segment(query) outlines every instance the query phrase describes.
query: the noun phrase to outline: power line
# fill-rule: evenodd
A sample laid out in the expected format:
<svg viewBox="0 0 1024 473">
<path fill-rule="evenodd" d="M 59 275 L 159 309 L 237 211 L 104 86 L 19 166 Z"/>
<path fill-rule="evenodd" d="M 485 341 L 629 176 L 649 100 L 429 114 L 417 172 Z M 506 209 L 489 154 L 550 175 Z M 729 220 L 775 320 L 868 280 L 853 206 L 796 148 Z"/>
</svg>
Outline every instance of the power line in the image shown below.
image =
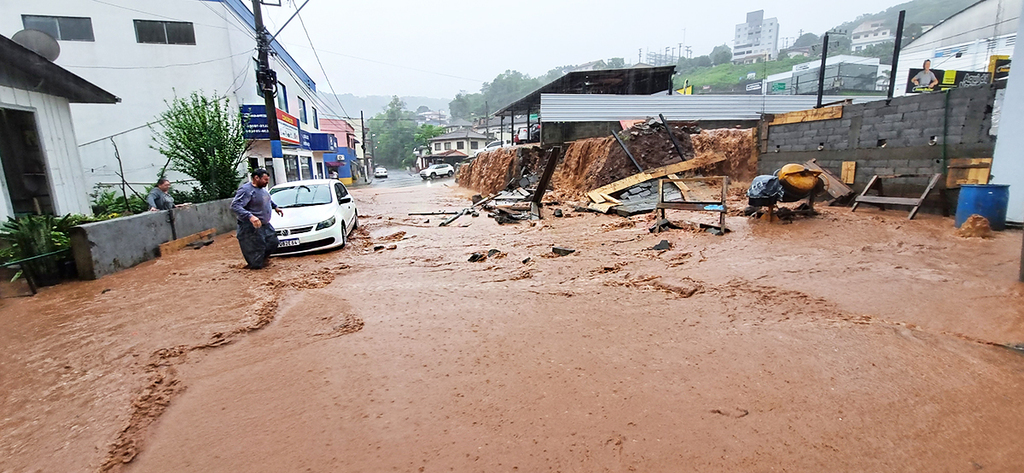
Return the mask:
<svg viewBox="0 0 1024 473">
<path fill-rule="evenodd" d="M 205 64 L 234 58 L 244 54 L 249 54 L 253 51 L 245 51 L 230 56 L 191 63 L 167 64 L 151 66 L 94 66 L 72 65 L 66 65 L 63 67 L 86 69 L 102 69 L 125 70 L 161 69 L 175 67 L 191 66 Z"/>
<path fill-rule="evenodd" d="M 310 36 L 302 18 L 301 15 L 296 12 L 301 25 L 316 59 L 320 68 L 331 91 L 331 92 L 342 111 L 347 117 L 348 113 L 337 97 L 337 95 L 321 61 L 313 44 Z"/>
<path fill-rule="evenodd" d="M 323 49 L 321 49 L 322 52 L 369 62 L 404 69 L 430 74 L 470 81 L 481 83 L 487 82 L 487 81 L 448 74 L 400 65 L 385 62 L 351 55 Z M 289 43 L 287 45 L 301 48 L 305 48 L 307 47 L 297 44 Z"/>
</svg>

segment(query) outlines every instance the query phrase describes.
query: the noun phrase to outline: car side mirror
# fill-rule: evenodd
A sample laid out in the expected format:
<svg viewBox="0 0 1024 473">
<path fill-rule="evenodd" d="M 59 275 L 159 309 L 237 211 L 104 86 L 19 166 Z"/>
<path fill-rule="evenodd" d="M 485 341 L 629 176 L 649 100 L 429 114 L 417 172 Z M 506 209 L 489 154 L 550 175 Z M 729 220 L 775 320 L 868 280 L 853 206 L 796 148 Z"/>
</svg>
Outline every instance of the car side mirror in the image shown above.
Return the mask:
<svg viewBox="0 0 1024 473">
<path fill-rule="evenodd" d="M 344 204 L 353 202 L 352 201 L 352 197 L 350 196 L 346 196 L 339 199 L 339 204 Z"/>
</svg>

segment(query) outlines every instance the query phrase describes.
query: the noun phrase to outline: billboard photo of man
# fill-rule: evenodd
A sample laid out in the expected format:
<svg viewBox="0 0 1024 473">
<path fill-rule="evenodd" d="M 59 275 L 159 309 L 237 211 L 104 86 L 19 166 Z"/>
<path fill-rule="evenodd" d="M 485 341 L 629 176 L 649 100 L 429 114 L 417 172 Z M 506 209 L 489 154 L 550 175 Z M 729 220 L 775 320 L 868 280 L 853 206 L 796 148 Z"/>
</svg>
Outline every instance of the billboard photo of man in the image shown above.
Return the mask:
<svg viewBox="0 0 1024 473">
<path fill-rule="evenodd" d="M 934 90 L 939 81 L 934 73 L 931 69 L 931 60 L 925 60 L 923 64 L 923 69 L 913 76 L 911 80 L 914 86 L 914 91 L 920 91 L 923 89 L 927 89 Z"/>
</svg>

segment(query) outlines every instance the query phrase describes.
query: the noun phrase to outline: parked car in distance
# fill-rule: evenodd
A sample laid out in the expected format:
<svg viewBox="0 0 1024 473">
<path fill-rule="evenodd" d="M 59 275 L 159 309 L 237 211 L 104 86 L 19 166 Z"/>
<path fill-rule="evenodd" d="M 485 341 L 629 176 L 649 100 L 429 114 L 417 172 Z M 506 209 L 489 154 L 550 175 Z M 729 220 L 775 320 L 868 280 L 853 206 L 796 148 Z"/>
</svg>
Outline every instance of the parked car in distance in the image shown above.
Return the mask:
<svg viewBox="0 0 1024 473">
<path fill-rule="evenodd" d="M 283 212 L 283 216 L 274 216 L 272 222 L 280 243 L 274 255 L 296 254 L 319 250 L 346 246 L 348 234 L 358 226 L 358 213 L 356 204 L 343 183 L 330 179 L 318 179 L 287 182 L 274 186 L 269 192 L 273 201 Z"/>
<path fill-rule="evenodd" d="M 388 176 L 388 172 L 386 168 L 382 167 L 376 167 L 374 173 L 374 177 L 377 178 L 387 178 Z"/>
<path fill-rule="evenodd" d="M 489 142 L 482 151 L 490 151 L 496 149 L 501 148 L 503 144 L 501 140 L 494 140 L 496 141 Z"/>
<path fill-rule="evenodd" d="M 433 179 L 445 176 L 452 177 L 455 173 L 454 168 L 449 164 L 445 164 L 434 164 L 420 171 L 420 175 L 423 180 L 429 179 Z"/>
</svg>

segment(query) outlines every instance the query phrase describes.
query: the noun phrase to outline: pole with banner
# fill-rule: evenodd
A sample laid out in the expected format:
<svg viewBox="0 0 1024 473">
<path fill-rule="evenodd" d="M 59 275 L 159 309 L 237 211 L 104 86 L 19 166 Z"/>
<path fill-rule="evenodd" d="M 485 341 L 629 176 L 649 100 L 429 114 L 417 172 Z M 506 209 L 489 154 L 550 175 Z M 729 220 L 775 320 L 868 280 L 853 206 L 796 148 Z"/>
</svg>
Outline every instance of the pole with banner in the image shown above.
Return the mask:
<svg viewBox="0 0 1024 473">
<path fill-rule="evenodd" d="M 271 151 L 272 158 L 283 158 L 283 152 L 277 118 L 275 97 L 277 90 L 276 72 L 271 69 L 269 62 L 270 39 L 263 23 L 260 0 L 252 0 L 257 38 L 258 58 L 257 82 L 264 98 Z"/>
</svg>

